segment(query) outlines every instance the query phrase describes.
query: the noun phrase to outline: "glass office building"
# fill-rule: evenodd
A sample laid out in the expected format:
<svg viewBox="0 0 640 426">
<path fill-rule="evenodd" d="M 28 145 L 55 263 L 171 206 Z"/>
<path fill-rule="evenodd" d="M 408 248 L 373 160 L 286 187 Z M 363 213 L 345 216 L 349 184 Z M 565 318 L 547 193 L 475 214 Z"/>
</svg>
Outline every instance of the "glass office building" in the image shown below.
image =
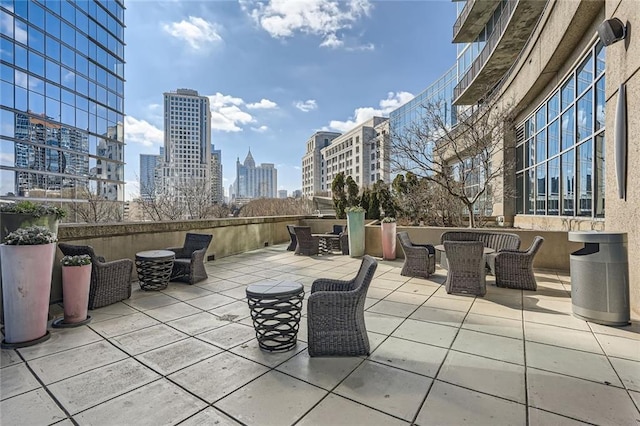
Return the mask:
<svg viewBox="0 0 640 426">
<path fill-rule="evenodd" d="M 81 200 L 93 194 L 109 201 L 124 203 L 124 7 L 121 0 L 100 0 L 78 1 L 53 0 L 46 1 L 0 0 L 0 104 L 0 199 L 44 201 L 55 204 Z"/>
</svg>

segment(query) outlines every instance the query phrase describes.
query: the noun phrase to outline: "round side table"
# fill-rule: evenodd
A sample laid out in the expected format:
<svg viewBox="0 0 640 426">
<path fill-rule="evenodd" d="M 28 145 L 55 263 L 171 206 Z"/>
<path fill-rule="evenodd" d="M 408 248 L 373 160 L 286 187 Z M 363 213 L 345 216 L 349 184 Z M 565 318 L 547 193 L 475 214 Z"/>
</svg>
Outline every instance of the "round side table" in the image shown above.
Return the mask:
<svg viewBox="0 0 640 426">
<path fill-rule="evenodd" d="M 137 253 L 135 262 L 138 275 L 139 285 L 142 290 L 160 290 L 165 289 L 168 285 L 175 257 L 175 253 L 168 250 L 151 250 Z"/>
<path fill-rule="evenodd" d="M 304 293 L 304 289 L 301 284 L 293 282 L 264 282 L 249 285 L 246 290 L 247 298 L 258 342 L 261 349 L 271 352 L 287 351 L 293 349 L 296 345 Z"/>
</svg>

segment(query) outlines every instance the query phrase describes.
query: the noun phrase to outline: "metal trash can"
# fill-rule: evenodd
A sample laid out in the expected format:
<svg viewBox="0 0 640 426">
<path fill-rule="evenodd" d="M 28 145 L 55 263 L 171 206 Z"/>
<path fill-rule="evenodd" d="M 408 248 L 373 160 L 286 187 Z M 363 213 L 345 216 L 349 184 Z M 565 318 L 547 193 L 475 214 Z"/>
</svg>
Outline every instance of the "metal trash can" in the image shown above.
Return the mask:
<svg viewBox="0 0 640 426">
<path fill-rule="evenodd" d="M 568 233 L 569 241 L 584 243 L 584 247 L 570 254 L 571 292 L 573 316 L 589 321 L 605 325 L 623 326 L 629 324 L 630 318 L 629 281 L 627 243 L 627 233 L 612 233 L 592 231 L 573 231 Z"/>
</svg>

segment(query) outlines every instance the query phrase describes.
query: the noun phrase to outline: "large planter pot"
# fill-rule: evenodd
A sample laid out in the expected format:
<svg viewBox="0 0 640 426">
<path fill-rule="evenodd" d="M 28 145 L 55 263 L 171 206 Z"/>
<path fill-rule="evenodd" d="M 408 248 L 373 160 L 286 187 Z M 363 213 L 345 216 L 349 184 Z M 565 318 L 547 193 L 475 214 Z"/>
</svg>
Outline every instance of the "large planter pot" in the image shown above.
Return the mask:
<svg viewBox="0 0 640 426">
<path fill-rule="evenodd" d="M 45 215 L 38 217 L 25 213 L 0 212 L 0 244 L 8 234 L 15 231 L 20 228 L 24 228 L 35 225 L 42 226 L 47 228 L 57 235 L 59 221 L 56 215 Z M 4 314 L 2 298 L 2 284 L 3 280 L 0 278 L 0 318 L 4 319 Z M 0 271 L 0 277 L 2 277 L 2 275 Z"/>
<path fill-rule="evenodd" d="M 85 322 L 88 318 L 87 313 L 88 309 L 90 284 L 92 264 L 77 266 L 62 266 L 63 295 L 64 317 L 64 324 L 77 324 Z"/>
<path fill-rule="evenodd" d="M 47 325 L 53 265 L 56 247 L 56 243 L 37 245 L 0 245 L 0 259 L 2 266 L 4 321 L 5 327 L 4 331 L 5 337 L 4 343 L 12 345 L 26 346 L 40 342 L 47 336 Z"/>
<path fill-rule="evenodd" d="M 382 222 L 381 225 L 382 251 L 384 260 L 396 260 L 396 222 Z"/>
<path fill-rule="evenodd" d="M 364 255 L 365 251 L 365 238 L 364 219 L 365 215 L 364 212 L 347 212 L 347 224 L 349 236 L 349 253 L 350 257 L 360 257 Z"/>
</svg>

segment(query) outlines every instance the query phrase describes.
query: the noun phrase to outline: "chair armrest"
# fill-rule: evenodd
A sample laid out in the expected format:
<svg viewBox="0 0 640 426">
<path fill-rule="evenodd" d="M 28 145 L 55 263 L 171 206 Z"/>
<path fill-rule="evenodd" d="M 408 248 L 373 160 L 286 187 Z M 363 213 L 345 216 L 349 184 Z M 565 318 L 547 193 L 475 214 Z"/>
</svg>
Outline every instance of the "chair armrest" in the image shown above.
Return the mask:
<svg viewBox="0 0 640 426">
<path fill-rule="evenodd" d="M 527 253 L 516 249 L 512 249 L 502 248 L 497 251 L 496 254 L 504 254 L 509 253 L 516 254 L 520 254 Z"/>
<path fill-rule="evenodd" d="M 127 272 L 128 269 L 129 275 L 133 270 L 134 266 L 134 262 L 130 259 L 121 259 L 108 262 L 102 262 L 94 263 L 93 267 L 97 268 L 98 271 L 107 271 L 114 272 L 112 271 Z"/>
<path fill-rule="evenodd" d="M 307 302 L 308 317 L 319 321 L 318 315 L 322 315 L 328 321 L 333 321 L 344 318 L 345 309 L 352 310 L 362 296 L 356 291 L 335 292 L 331 291 L 319 291 L 310 295 Z"/>
<path fill-rule="evenodd" d="M 320 292 L 329 292 L 342 291 L 340 292 L 348 291 L 351 287 L 351 281 L 338 280 L 328 279 L 316 279 L 312 284 L 311 293 Z"/>
<path fill-rule="evenodd" d="M 205 256 L 208 248 L 202 248 L 204 249 L 194 250 L 191 256 L 191 261 L 193 262 L 200 261 L 204 261 Z"/>
<path fill-rule="evenodd" d="M 433 245 L 431 244 L 417 244 L 413 243 L 414 246 L 419 247 L 426 248 L 429 252 L 431 254 L 435 254 L 435 249 Z"/>
<path fill-rule="evenodd" d="M 100 262 L 105 263 L 106 261 L 106 259 L 102 256 L 96 256 L 96 259 Z"/>
</svg>

